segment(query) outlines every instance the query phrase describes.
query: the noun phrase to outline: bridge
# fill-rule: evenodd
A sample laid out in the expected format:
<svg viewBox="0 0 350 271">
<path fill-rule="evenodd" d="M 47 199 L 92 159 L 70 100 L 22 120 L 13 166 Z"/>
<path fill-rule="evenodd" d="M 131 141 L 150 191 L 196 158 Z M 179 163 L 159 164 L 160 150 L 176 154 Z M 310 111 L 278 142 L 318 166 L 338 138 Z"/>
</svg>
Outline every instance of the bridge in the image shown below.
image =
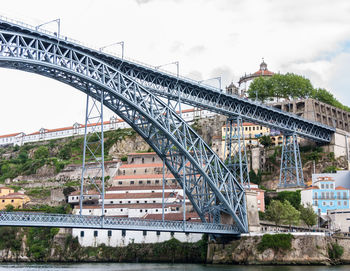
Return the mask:
<svg viewBox="0 0 350 271">
<path fill-rule="evenodd" d="M 306 138 L 322 143 L 330 142 L 335 129 L 253 101 L 224 93 L 222 90 L 201 84 L 193 80 L 162 71 L 154 67 L 111 55 L 56 34 L 40 30 L 32 26 L 0 17 L 0 67 L 31 72 L 60 81 L 87 94 L 87 109 L 89 97 L 101 103 L 101 112 L 103 105 L 109 108 L 125 121 L 151 146 L 174 176 L 183 189 L 186 196 L 201 219 L 202 223 L 144 221 L 134 220 L 62 215 L 1 213 L 0 225 L 25 226 L 93 227 L 120 229 L 124 228 L 142 230 L 159 229 L 175 231 L 186 231 L 237 234 L 248 231 L 245 191 L 246 182 L 242 179 L 242 165 L 239 174 L 226 165 L 199 135 L 175 112 L 183 103 L 215 112 L 236 120 L 238 126 L 242 119 L 282 131 L 286 136 L 281 174 L 286 182 L 296 176 L 299 185 L 300 157 L 298 157 L 297 136 Z M 222 216 L 229 216 L 232 220 L 233 226 L 221 225 Z M 104 196 L 104 182 L 101 191 L 102 200 Z M 243 158 L 239 155 L 240 166 Z M 85 134 L 85 150 L 87 144 Z M 168 98 L 168 103 L 163 101 Z"/>
</svg>

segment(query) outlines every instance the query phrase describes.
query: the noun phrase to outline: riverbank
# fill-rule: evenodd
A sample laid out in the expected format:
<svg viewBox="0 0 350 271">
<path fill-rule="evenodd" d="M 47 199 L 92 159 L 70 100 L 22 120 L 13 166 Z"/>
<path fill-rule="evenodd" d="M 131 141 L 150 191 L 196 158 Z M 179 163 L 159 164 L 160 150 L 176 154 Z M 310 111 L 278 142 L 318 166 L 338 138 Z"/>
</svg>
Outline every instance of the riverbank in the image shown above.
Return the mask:
<svg viewBox="0 0 350 271">
<path fill-rule="evenodd" d="M 281 234 L 279 238 L 276 234 L 274 239 L 268 238 L 263 239 L 268 235 L 246 237 L 226 243 L 216 244 L 218 243 L 210 243 L 208 246 L 207 262 L 215 264 L 237 264 L 260 265 L 323 265 L 346 264 L 350 264 L 350 238 L 340 237 L 333 237 L 322 235 L 301 235 Z"/>
</svg>

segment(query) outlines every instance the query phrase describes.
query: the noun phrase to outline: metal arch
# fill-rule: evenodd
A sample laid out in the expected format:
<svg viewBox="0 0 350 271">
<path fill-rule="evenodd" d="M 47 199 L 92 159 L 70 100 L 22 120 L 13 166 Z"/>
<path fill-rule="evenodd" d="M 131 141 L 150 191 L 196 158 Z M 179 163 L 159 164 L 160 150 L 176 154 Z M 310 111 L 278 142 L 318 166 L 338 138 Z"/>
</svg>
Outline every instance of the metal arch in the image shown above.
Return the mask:
<svg viewBox="0 0 350 271">
<path fill-rule="evenodd" d="M 163 102 L 135 81 L 114 68 L 99 60 L 74 49 L 51 40 L 5 31 L 0 31 L 0 66 L 32 72 L 64 82 L 98 99 L 104 91 L 104 104 L 120 116 L 142 136 L 165 162 L 179 183 L 182 184 L 183 178 L 182 173 L 186 171 L 186 184 L 185 191 L 192 204 L 203 221 L 217 221 L 217 217 L 223 212 L 232 216 L 240 232 L 247 232 L 248 228 L 244 189 L 214 152 L 210 148 L 194 131 L 191 127 Z"/>
<path fill-rule="evenodd" d="M 193 80 L 161 71 L 149 66 L 131 61 L 124 58 L 119 58 L 87 47 L 67 39 L 59 39 L 46 33 L 36 31 L 28 25 L 22 25 L 18 22 L 7 21 L 0 18 L 0 29 L 16 31 L 16 33 L 29 33 L 40 39 L 45 38 L 51 42 L 55 41 L 73 48 L 78 48 L 84 54 L 93 56 L 110 65 L 116 67 L 124 74 L 132 77 L 140 83 L 151 90 L 153 94 L 168 98 L 176 101 L 180 94 L 182 103 L 184 103 L 231 117 L 240 116 L 245 120 L 282 131 L 284 133 L 295 133 L 299 136 L 324 143 L 329 143 L 336 129 L 317 122 L 309 121 L 294 114 L 285 112 L 269 106 L 233 95 L 222 93 L 221 90 L 205 85 Z"/>
</svg>

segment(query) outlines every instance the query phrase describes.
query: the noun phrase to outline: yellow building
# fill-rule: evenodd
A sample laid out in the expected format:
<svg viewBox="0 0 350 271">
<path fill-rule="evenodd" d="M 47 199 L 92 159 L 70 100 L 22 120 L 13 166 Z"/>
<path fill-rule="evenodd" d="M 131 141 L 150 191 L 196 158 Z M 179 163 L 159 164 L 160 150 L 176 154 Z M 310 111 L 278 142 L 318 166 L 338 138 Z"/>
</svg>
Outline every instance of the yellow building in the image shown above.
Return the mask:
<svg viewBox="0 0 350 271">
<path fill-rule="evenodd" d="M 6 187 L 0 187 L 0 196 L 4 196 L 10 194 L 10 193 L 14 193 L 14 189 Z"/>
<path fill-rule="evenodd" d="M 251 123 L 245 122 L 243 124 L 243 131 L 245 146 L 252 147 L 257 146 L 255 147 L 259 146 L 259 138 L 264 135 L 271 136 L 272 144 L 272 145 L 277 146 L 282 145 L 283 141 L 283 136 L 281 135 L 272 136 L 269 128 L 259 125 Z M 226 133 L 228 137 L 230 133 L 230 128 L 225 126 L 222 126 L 222 153 L 224 153 L 225 143 L 225 141 Z M 235 131 L 232 131 L 232 135 L 233 137 L 238 128 L 234 127 Z"/>
<path fill-rule="evenodd" d="M 0 190 L 0 209 L 5 209 L 7 205 L 11 205 L 15 208 L 22 208 L 24 204 L 28 203 L 30 200 L 30 198 L 26 195 L 22 193 L 14 193 L 14 190 L 10 188 L 5 187 L 1 187 Z"/>
</svg>

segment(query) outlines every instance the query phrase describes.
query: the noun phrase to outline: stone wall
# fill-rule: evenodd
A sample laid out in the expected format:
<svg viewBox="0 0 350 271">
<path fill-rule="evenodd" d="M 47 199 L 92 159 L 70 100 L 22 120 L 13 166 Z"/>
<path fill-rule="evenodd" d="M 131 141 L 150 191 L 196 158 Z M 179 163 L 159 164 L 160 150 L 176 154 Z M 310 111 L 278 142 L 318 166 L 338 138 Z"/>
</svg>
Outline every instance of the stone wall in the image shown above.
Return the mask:
<svg viewBox="0 0 350 271">
<path fill-rule="evenodd" d="M 333 243 L 337 243 L 344 248 L 344 253 L 340 260 L 343 263 L 350 263 L 350 238 L 334 238 L 320 234 L 314 233 L 314 235 L 309 234 L 295 235 L 292 241 L 292 249 L 287 251 L 268 249 L 262 252 L 258 251 L 257 247 L 261 240 L 262 236 L 255 236 L 243 237 L 239 240 L 235 240 L 225 244 L 210 243 L 208 246 L 207 262 L 218 264 L 303 264 L 324 264 L 326 265 L 334 263 L 328 256 L 328 247 Z"/>
</svg>

